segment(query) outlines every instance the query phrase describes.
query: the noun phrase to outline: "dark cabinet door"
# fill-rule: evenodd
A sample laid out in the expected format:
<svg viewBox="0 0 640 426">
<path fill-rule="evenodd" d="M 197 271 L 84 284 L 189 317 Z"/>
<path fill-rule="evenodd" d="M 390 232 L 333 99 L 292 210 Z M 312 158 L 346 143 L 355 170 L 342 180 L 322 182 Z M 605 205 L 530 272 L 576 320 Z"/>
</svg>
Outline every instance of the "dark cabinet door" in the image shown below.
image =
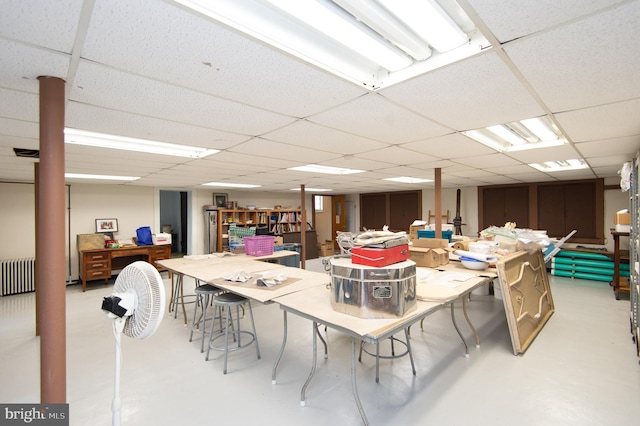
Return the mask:
<svg viewBox="0 0 640 426">
<path fill-rule="evenodd" d="M 507 222 L 515 222 L 518 228 L 528 228 L 530 223 L 529 214 L 529 192 L 527 186 L 516 186 L 512 187 L 484 188 L 482 192 L 482 229 L 492 226 L 502 227 Z"/>
<path fill-rule="evenodd" d="M 395 232 L 402 231 L 408 232 L 410 226 L 414 220 L 422 218 L 421 197 L 421 191 L 408 191 L 404 192 L 377 193 L 367 194 L 361 194 L 360 198 L 361 206 L 361 227 L 371 230 L 381 230 L 385 224 L 390 230 Z"/>
</svg>

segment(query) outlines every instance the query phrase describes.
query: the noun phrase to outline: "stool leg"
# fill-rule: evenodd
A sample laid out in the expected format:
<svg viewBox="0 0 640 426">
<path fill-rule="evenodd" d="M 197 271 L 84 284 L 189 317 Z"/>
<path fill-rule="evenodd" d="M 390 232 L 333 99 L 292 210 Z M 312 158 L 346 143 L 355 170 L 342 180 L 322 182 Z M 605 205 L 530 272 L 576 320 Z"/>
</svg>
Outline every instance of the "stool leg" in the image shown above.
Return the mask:
<svg viewBox="0 0 640 426">
<path fill-rule="evenodd" d="M 209 294 L 205 294 L 204 296 L 202 313 L 201 330 L 202 334 L 201 347 L 201 353 L 205 352 L 204 351 L 204 344 L 206 333 L 207 310 L 209 302 Z"/>
<path fill-rule="evenodd" d="M 261 358 L 258 341 L 257 334 L 255 326 L 254 319 L 252 312 L 251 304 L 249 300 L 247 303 L 248 305 L 251 323 L 255 342 L 256 347 L 257 359 Z"/>
<path fill-rule="evenodd" d="M 225 331 L 225 348 L 224 355 L 223 374 L 227 374 L 227 369 L 228 347 L 228 337 L 229 323 L 233 321 L 233 320 L 230 316 L 231 309 L 227 307 L 226 312 L 226 319 L 225 324 L 226 322 Z"/>
<path fill-rule="evenodd" d="M 200 302 L 201 297 L 202 296 L 198 295 L 196 297 L 194 313 L 191 330 L 190 335 L 189 342 L 192 342 L 192 339 L 197 320 L 196 320 L 198 312 L 198 306 Z"/>
</svg>

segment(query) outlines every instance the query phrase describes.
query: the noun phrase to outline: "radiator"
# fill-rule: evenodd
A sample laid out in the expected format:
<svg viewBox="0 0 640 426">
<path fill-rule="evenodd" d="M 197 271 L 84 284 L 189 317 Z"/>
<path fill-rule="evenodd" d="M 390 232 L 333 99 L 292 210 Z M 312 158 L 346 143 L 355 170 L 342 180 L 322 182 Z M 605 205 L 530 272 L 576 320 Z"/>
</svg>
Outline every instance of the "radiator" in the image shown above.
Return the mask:
<svg viewBox="0 0 640 426">
<path fill-rule="evenodd" d="M 1 296 L 16 294 L 35 291 L 35 258 L 23 258 L 21 259 L 16 259 L 0 260 Z"/>
</svg>

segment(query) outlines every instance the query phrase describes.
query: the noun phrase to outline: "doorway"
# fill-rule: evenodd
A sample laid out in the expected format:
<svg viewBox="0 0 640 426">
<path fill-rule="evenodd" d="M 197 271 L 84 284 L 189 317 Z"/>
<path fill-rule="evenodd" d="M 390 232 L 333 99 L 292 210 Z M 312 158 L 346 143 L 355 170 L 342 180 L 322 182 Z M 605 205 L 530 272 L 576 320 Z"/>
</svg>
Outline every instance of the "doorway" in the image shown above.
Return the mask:
<svg viewBox="0 0 640 426">
<path fill-rule="evenodd" d="M 334 249 L 338 249 L 336 238 L 337 232 L 346 232 L 347 228 L 348 218 L 345 195 L 313 195 L 313 217 L 312 221 L 313 227 L 316 231 L 318 236 L 318 242 L 323 242 L 329 240 L 333 241 L 334 245 Z"/>
<path fill-rule="evenodd" d="M 187 253 L 188 243 L 188 193 L 179 191 L 160 190 L 160 220 L 162 232 L 171 233 L 172 239 L 172 253 L 185 255 Z"/>
</svg>

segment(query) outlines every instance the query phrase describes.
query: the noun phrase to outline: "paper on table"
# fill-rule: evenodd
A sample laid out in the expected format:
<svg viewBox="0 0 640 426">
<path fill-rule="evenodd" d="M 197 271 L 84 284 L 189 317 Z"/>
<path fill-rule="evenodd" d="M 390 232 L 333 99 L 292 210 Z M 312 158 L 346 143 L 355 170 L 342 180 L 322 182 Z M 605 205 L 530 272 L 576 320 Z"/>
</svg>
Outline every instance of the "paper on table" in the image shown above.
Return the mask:
<svg viewBox="0 0 640 426">
<path fill-rule="evenodd" d="M 464 282 L 476 276 L 469 273 L 454 271 L 448 271 L 440 272 L 442 271 L 425 272 L 420 271 L 417 276 L 417 281 L 420 283 L 424 283 L 442 286 L 450 288 L 454 288 L 459 286 Z"/>
<path fill-rule="evenodd" d="M 245 272 L 240 270 L 241 271 L 236 271 L 234 272 L 230 275 L 225 276 L 224 279 L 228 281 L 239 282 L 245 282 L 252 278 L 253 277 L 249 274 Z"/>
</svg>

